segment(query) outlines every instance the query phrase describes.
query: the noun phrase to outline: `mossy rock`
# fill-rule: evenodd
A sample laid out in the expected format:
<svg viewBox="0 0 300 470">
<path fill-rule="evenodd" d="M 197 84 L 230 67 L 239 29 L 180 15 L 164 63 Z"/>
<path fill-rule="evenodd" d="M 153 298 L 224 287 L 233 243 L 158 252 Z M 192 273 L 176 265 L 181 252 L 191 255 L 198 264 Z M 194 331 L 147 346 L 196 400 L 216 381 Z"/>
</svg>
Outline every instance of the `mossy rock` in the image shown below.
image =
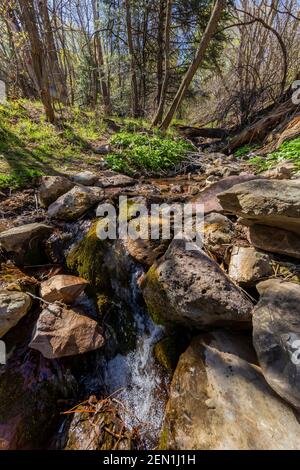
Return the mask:
<svg viewBox="0 0 300 470">
<path fill-rule="evenodd" d="M 176 334 L 164 338 L 155 345 L 154 350 L 154 355 L 158 363 L 165 369 L 170 373 L 174 372 L 177 366 L 180 355 L 185 351 L 188 346 L 189 342 L 188 335 L 182 335 L 182 332 L 180 335 L 176 333 Z"/>
<path fill-rule="evenodd" d="M 155 265 L 153 265 L 149 270 L 146 275 L 143 281 L 141 286 L 144 298 L 150 315 L 154 323 L 167 326 L 170 324 L 166 321 L 165 316 L 168 309 L 169 302 L 168 301 L 167 296 L 162 283 L 160 282 Z"/>
<path fill-rule="evenodd" d="M 94 289 L 100 291 L 109 287 L 109 281 L 104 261 L 105 253 L 108 247 L 108 243 L 99 239 L 97 235 L 97 221 L 95 221 L 81 242 L 72 249 L 66 258 L 66 263 L 69 270 L 77 274 L 90 282 Z"/>
</svg>

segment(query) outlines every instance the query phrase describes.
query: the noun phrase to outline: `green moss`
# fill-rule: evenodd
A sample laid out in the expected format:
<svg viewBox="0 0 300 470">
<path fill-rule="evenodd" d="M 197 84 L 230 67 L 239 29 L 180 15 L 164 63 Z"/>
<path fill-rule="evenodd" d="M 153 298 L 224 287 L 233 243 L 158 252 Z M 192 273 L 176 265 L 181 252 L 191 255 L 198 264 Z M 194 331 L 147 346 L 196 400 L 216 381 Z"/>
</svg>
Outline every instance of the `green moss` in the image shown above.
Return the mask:
<svg viewBox="0 0 300 470">
<path fill-rule="evenodd" d="M 158 448 L 160 450 L 168 450 L 168 430 L 166 426 L 162 431 L 161 434 L 159 443 Z"/>
<path fill-rule="evenodd" d="M 165 317 L 167 310 L 166 305 L 168 305 L 168 300 L 163 286 L 159 280 L 157 273 L 156 267 L 152 266 L 149 270 L 143 283 L 142 288 L 145 301 L 150 315 L 152 319 L 155 323 L 167 326 L 168 322 Z"/>
<path fill-rule="evenodd" d="M 105 315 L 109 313 L 111 306 L 111 301 L 107 294 L 103 293 L 99 294 L 98 293 L 96 297 L 97 299 L 97 305 L 99 314 L 101 318 L 105 317 Z"/>
<path fill-rule="evenodd" d="M 156 359 L 160 364 L 163 367 L 169 372 L 173 373 L 176 368 L 180 354 L 181 354 L 181 350 L 178 350 L 178 345 L 179 345 L 177 336 L 171 336 L 163 339 L 155 345 L 154 350 L 154 354 Z"/>
<path fill-rule="evenodd" d="M 94 222 L 87 234 L 80 243 L 71 250 L 66 259 L 67 267 L 73 272 L 75 272 L 91 283 L 92 287 L 98 291 L 108 288 L 109 280 L 104 265 L 104 257 L 106 246 L 105 242 L 99 239 L 96 232 L 97 222 Z"/>
</svg>

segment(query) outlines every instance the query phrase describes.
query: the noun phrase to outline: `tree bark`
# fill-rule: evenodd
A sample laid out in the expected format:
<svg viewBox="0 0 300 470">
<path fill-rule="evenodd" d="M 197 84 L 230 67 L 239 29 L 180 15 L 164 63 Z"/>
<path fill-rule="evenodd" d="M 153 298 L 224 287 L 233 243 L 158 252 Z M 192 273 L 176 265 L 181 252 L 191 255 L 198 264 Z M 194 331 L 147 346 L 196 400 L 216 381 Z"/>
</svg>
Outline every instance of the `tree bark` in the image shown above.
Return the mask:
<svg viewBox="0 0 300 470">
<path fill-rule="evenodd" d="M 168 0 L 167 3 L 166 19 L 165 24 L 165 58 L 164 62 L 165 66 L 164 78 L 160 95 L 160 99 L 158 108 L 152 124 L 155 126 L 161 123 L 163 117 L 164 109 L 168 87 L 169 78 L 170 58 L 170 33 L 172 10 L 173 0 Z"/>
<path fill-rule="evenodd" d="M 180 86 L 168 111 L 161 125 L 161 130 L 167 130 L 178 108 L 181 103 L 190 84 L 195 74 L 203 61 L 206 52 L 212 37 L 216 31 L 217 27 L 223 11 L 226 5 L 226 0 L 216 0 L 216 2 L 208 24 L 204 33 L 195 57 L 187 72 L 182 81 Z"/>
<path fill-rule="evenodd" d="M 136 68 L 136 63 L 135 58 L 133 41 L 132 28 L 131 9 L 130 0 L 125 0 L 126 16 L 127 33 L 129 53 L 130 58 L 131 80 L 131 101 L 132 113 L 134 117 L 139 117 L 140 112 L 139 109 L 139 103 L 138 90 Z"/>
</svg>

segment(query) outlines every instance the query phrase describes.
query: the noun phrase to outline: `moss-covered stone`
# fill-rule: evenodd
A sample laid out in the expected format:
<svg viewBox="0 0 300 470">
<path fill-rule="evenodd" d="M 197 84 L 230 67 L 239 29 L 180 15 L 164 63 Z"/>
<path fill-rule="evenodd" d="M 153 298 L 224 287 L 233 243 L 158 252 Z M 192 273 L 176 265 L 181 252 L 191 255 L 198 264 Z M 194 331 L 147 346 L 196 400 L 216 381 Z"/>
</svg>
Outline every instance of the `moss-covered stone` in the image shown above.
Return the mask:
<svg viewBox="0 0 300 470">
<path fill-rule="evenodd" d="M 162 367 L 164 367 L 169 373 L 173 373 L 176 368 L 180 355 L 182 354 L 188 345 L 188 341 L 186 337 L 181 335 L 181 337 L 177 334 L 164 338 L 155 345 L 154 350 L 154 354 L 156 359 Z"/>
<path fill-rule="evenodd" d="M 141 285 L 144 298 L 150 315 L 155 323 L 163 325 L 168 325 L 165 315 L 168 309 L 167 308 L 168 303 L 166 293 L 162 284 L 159 279 L 155 265 L 153 265 L 149 270 L 146 275 Z"/>
<path fill-rule="evenodd" d="M 93 287 L 99 291 L 108 287 L 109 282 L 104 263 L 105 250 L 107 250 L 107 242 L 100 240 L 97 236 L 97 222 L 94 222 L 90 229 L 81 242 L 72 249 L 66 258 L 66 263 L 68 268 L 90 282 Z"/>
</svg>

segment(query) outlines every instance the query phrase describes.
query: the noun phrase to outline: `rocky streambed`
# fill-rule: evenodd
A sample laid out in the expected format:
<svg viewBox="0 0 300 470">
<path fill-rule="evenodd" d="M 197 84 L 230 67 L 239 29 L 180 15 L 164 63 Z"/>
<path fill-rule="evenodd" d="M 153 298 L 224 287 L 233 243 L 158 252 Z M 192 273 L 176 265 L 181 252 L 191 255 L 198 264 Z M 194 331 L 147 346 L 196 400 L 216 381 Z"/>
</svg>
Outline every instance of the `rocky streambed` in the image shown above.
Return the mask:
<svg viewBox="0 0 300 470">
<path fill-rule="evenodd" d="M 43 177 L 39 189 L 10 194 L 1 201 L 0 344 L 6 351 L 6 363 L 0 366 L 0 449 L 201 449 L 299 449 L 300 365 L 300 245 L 300 181 L 289 166 L 257 177 L 246 163 L 220 154 L 199 154 L 198 164 L 186 169 L 186 174 L 162 180 L 150 179 L 137 180 L 108 171 Z M 127 221 L 143 222 L 138 206 L 143 201 L 146 205 L 168 203 L 180 206 L 187 202 L 203 204 L 204 209 L 203 246 L 191 245 L 188 251 L 184 239 L 130 239 L 100 240 L 97 234 L 100 218 L 95 214 L 98 204 L 111 203 L 118 213 L 119 196 L 127 196 L 126 210 L 121 212 Z M 159 234 L 164 223 L 163 217 L 159 222 Z"/>
</svg>

